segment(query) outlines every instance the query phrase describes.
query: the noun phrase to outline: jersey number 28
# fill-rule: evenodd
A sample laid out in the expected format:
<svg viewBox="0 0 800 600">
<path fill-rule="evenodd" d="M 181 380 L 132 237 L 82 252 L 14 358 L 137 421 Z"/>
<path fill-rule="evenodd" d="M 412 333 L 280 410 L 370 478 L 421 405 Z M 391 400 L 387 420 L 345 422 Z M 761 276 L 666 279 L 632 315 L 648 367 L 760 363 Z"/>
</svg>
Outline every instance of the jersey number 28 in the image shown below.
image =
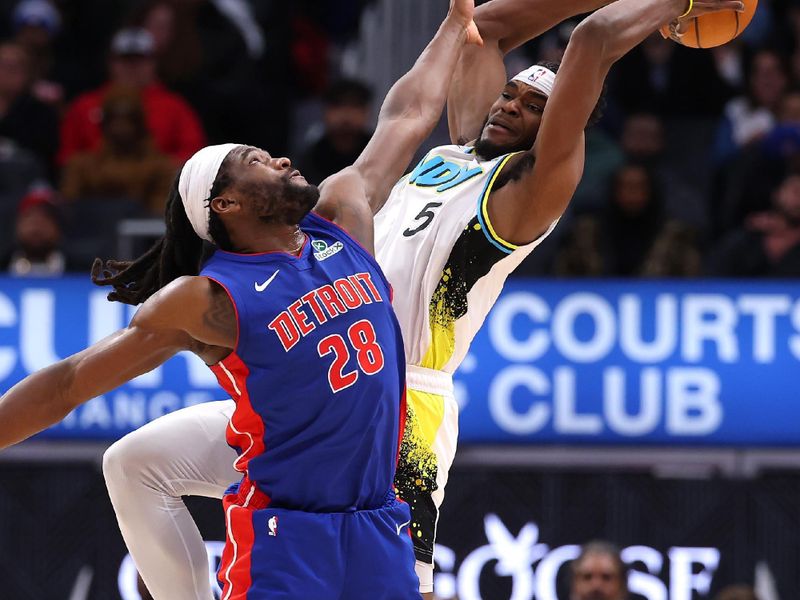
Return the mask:
<svg viewBox="0 0 800 600">
<path fill-rule="evenodd" d="M 350 326 L 347 333 L 348 342 L 339 334 L 329 335 L 318 343 L 318 353 L 321 358 L 334 353 L 334 359 L 328 371 L 328 381 L 333 392 L 337 393 L 355 384 L 359 376 L 359 369 L 345 373 L 345 369 L 350 359 L 350 346 L 355 350 L 357 363 L 361 371 L 366 375 L 374 375 L 382 370 L 385 362 L 383 351 L 377 342 L 376 333 L 371 322 L 363 319 Z"/>
</svg>

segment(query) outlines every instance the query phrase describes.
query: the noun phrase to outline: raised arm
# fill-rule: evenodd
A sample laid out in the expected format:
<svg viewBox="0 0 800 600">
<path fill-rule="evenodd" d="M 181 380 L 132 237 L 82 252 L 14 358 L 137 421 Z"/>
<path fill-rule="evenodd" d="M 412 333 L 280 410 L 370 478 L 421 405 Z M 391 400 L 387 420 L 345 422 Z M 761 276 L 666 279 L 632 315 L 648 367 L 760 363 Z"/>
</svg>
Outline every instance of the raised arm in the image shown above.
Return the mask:
<svg viewBox="0 0 800 600">
<path fill-rule="evenodd" d="M 522 243 L 535 239 L 563 214 L 582 176 L 584 163 L 584 130 L 603 89 L 604 81 L 612 64 L 661 26 L 681 16 L 687 10 L 687 0 L 619 0 L 595 13 L 580 24 L 573 33 L 557 75 L 553 91 L 545 106 L 541 124 L 533 151 L 515 156 L 505 167 L 508 184 L 494 192 L 489 201 L 489 216 L 498 234 L 506 240 Z M 693 10 L 686 19 L 708 12 L 728 9 L 743 10 L 743 4 L 737 0 L 695 0 Z"/>
<path fill-rule="evenodd" d="M 222 289 L 207 279 L 192 277 L 178 279 L 144 303 L 128 327 L 106 338 L 83 351 L 29 376 L 0 397 L 0 449 L 21 441 L 58 422 L 79 405 L 159 366 L 179 351 L 198 348 L 198 344 L 233 348 L 236 339 L 235 318 L 232 305 Z"/>
<path fill-rule="evenodd" d="M 464 43 L 480 44 L 481 40 L 473 21 L 474 0 L 451 0 L 448 14 L 435 36 L 408 73 L 395 83 L 384 100 L 376 129 L 367 146 L 353 165 L 325 180 L 320 187 L 321 195 L 315 210 L 346 230 L 372 253 L 373 250 L 373 216 L 385 203 L 393 187 L 405 172 L 418 147 L 429 136 L 439 119 L 443 110 L 453 72 Z"/>
<path fill-rule="evenodd" d="M 483 122 L 491 105 L 499 95 L 507 79 L 503 58 L 508 52 L 543 33 L 564 20 L 579 14 L 590 12 L 607 4 L 611 0 L 493 0 L 476 8 L 474 18 L 484 42 L 483 47 L 471 46 L 464 48 L 453 78 L 447 103 L 450 134 L 453 143 L 465 143 L 478 137 Z"/>
<path fill-rule="evenodd" d="M 464 43 L 477 44 L 482 43 L 473 22 L 474 0 L 451 0 L 449 12 L 434 38 L 419 57 L 412 69 L 391 88 L 382 106 L 376 130 L 371 140 L 354 165 L 364 182 L 365 190 L 373 213 L 378 211 L 386 201 L 391 189 L 405 172 L 417 149 L 430 134 L 438 122 L 445 104 L 452 76 Z"/>
</svg>

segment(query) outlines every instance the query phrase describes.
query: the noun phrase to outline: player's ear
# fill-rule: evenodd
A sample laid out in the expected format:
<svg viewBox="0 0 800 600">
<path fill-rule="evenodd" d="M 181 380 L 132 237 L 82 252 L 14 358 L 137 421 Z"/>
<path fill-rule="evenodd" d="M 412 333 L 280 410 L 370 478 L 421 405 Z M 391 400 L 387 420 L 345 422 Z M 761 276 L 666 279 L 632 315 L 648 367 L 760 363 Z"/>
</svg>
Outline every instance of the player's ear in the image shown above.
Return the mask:
<svg viewBox="0 0 800 600">
<path fill-rule="evenodd" d="M 214 212 L 222 214 L 225 213 L 229 213 L 237 211 L 242 207 L 240 203 L 236 198 L 219 196 L 211 200 L 210 207 Z"/>
</svg>

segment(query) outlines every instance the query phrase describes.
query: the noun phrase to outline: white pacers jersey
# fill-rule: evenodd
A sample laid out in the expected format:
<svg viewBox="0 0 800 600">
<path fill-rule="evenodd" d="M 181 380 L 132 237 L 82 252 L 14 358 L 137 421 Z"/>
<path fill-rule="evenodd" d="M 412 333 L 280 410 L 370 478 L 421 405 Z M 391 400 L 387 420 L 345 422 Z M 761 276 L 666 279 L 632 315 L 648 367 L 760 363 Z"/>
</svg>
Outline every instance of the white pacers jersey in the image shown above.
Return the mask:
<svg viewBox="0 0 800 600">
<path fill-rule="evenodd" d="M 498 174 L 513 155 L 505 155 L 492 160 L 479 160 L 471 146 L 443 146 L 431 150 L 413 172 L 401 179 L 393 189 L 386 204 L 375 217 L 376 258 L 394 289 L 393 305 L 403 332 L 407 363 L 452 374 L 464 359 L 471 343 L 501 291 L 507 277 L 521 262 L 554 228 L 555 222 L 538 240 L 519 247 L 500 238 L 494 231 L 488 215 L 487 202 Z"/>
</svg>

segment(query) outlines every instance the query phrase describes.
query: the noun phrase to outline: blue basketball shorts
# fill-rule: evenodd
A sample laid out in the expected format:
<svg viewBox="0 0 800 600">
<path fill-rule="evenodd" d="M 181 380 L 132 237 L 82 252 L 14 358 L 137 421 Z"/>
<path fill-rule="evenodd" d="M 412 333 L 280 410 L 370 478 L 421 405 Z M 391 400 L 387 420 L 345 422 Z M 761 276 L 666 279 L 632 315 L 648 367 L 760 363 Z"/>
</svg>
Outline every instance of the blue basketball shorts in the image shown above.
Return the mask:
<svg viewBox="0 0 800 600">
<path fill-rule="evenodd" d="M 223 498 L 227 537 L 218 577 L 223 588 L 222 600 L 420 600 L 419 583 L 414 570 L 415 560 L 409 525 L 411 518 L 408 506 L 389 494 L 383 506 L 377 509 L 343 513 L 314 513 L 270 507 L 268 498 L 246 479 Z"/>
</svg>

